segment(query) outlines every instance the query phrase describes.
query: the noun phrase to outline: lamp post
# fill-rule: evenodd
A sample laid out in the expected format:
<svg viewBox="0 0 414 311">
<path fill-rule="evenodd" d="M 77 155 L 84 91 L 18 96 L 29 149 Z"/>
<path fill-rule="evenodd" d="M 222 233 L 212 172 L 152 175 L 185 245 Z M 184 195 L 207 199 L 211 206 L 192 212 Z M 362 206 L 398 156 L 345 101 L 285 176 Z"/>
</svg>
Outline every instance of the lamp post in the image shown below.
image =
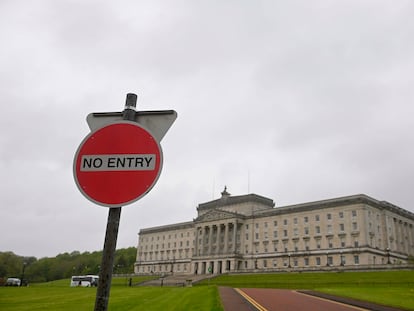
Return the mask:
<svg viewBox="0 0 414 311">
<path fill-rule="evenodd" d="M 387 254 L 387 264 L 391 264 L 390 255 L 390 248 L 388 247 L 386 248 Z"/>
<path fill-rule="evenodd" d="M 171 274 L 173 274 L 174 270 L 174 268 L 175 256 L 174 256 L 171 263 Z"/>
<path fill-rule="evenodd" d="M 23 262 L 22 272 L 21 283 L 20 281 L 20 286 L 23 286 L 24 281 L 25 283 L 24 278 L 25 270 L 27 263 L 25 262 Z"/>
</svg>

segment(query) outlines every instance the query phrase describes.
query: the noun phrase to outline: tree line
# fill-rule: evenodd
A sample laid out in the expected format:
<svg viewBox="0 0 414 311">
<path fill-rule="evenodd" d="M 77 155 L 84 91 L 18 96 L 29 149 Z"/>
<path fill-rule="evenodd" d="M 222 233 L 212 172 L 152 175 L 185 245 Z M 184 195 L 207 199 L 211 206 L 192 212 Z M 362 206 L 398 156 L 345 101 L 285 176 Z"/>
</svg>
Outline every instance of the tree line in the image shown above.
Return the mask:
<svg viewBox="0 0 414 311">
<path fill-rule="evenodd" d="M 0 279 L 4 280 L 9 277 L 23 278 L 33 283 L 42 282 L 46 282 L 60 279 L 69 278 L 73 275 L 99 274 L 100 267 L 102 256 L 102 251 L 86 252 L 72 251 L 74 252 L 60 254 L 55 257 L 47 257 L 38 259 L 32 256 L 27 257 L 17 255 L 12 252 L 0 252 Z M 137 249 L 133 247 L 116 250 L 115 255 L 113 273 L 120 274 L 133 273 Z"/>
</svg>

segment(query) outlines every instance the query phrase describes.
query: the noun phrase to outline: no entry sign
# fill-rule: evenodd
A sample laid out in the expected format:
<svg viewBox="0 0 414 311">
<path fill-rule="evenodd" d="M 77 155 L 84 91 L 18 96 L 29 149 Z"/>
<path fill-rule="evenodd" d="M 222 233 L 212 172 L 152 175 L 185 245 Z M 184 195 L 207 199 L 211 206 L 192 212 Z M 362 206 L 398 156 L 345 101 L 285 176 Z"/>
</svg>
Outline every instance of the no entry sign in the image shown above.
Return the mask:
<svg viewBox="0 0 414 311">
<path fill-rule="evenodd" d="M 96 204 L 109 207 L 120 207 L 134 202 L 150 191 L 158 179 L 162 166 L 162 151 L 158 142 L 149 131 L 140 126 L 137 122 L 121 121 L 97 129 L 89 134 L 81 143 L 75 155 L 73 170 L 76 183 L 79 189 L 84 196 Z"/>
</svg>

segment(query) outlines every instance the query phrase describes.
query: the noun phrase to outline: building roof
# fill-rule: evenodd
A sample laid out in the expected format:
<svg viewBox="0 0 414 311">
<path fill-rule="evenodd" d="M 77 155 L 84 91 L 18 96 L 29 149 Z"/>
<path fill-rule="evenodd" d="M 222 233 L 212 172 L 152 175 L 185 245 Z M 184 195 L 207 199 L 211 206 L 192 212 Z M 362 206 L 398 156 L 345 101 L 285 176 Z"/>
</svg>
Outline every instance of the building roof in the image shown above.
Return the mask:
<svg viewBox="0 0 414 311">
<path fill-rule="evenodd" d="M 230 196 L 226 190 L 223 193 L 221 198 L 211 201 L 199 204 L 196 211 L 202 211 L 233 205 L 243 203 L 259 203 L 269 207 L 267 208 L 273 208 L 275 205 L 272 199 L 267 198 L 256 194 L 251 194 L 235 196 Z"/>
<path fill-rule="evenodd" d="M 391 212 L 395 213 L 401 216 L 414 220 L 414 213 L 401 208 L 386 201 L 379 201 L 375 199 L 364 194 L 358 194 L 354 195 L 336 198 L 305 203 L 298 204 L 279 207 L 271 210 L 258 211 L 255 216 L 258 217 L 264 217 L 272 215 L 284 214 L 288 213 L 314 210 L 356 204 L 366 204 L 378 208 L 382 210 L 387 210 Z"/>
<path fill-rule="evenodd" d="M 185 222 L 172 224 L 160 226 L 153 227 L 141 229 L 139 232 L 139 234 L 145 234 L 161 232 L 177 230 L 192 228 L 194 225 L 193 221 L 188 221 L 190 222 Z"/>
<path fill-rule="evenodd" d="M 310 202 L 284 206 L 274 208 L 275 204 L 271 199 L 255 194 L 251 194 L 236 196 L 231 196 L 225 189 L 222 194 L 222 198 L 199 204 L 197 208 L 198 211 L 204 211 L 203 215 L 198 217 L 192 221 L 143 229 L 140 230 L 139 234 L 144 234 L 184 229 L 193 227 L 195 222 L 200 222 L 216 219 L 215 215 L 219 215 L 222 218 L 239 217 L 243 218 L 248 217 L 252 217 L 233 212 L 221 210 L 220 208 L 242 203 L 260 203 L 268 208 L 254 212 L 253 217 L 265 217 L 293 213 L 324 209 L 335 207 L 355 205 L 356 204 L 365 204 L 382 210 L 391 212 L 414 221 L 414 213 L 404 209 L 385 201 L 380 201 L 368 196 L 364 194 L 360 194 Z"/>
</svg>

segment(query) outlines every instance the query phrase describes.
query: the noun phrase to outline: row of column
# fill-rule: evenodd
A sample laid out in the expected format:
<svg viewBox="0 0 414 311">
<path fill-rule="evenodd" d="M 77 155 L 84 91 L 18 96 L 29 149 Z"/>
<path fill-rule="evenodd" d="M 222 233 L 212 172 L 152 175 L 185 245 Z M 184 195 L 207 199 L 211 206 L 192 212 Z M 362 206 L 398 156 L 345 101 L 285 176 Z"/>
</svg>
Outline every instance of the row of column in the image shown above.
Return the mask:
<svg viewBox="0 0 414 311">
<path fill-rule="evenodd" d="M 413 244 L 414 246 L 414 230 L 413 225 L 403 221 L 404 220 L 388 217 L 387 217 L 385 230 L 387 230 L 388 236 L 388 243 L 388 247 L 393 251 L 398 251 L 410 255 L 414 254 Z M 389 228 L 391 228 L 391 232 L 388 232 Z"/>
<path fill-rule="evenodd" d="M 195 244 L 196 256 L 214 255 L 219 254 L 235 253 L 237 245 L 237 236 L 238 224 L 236 220 L 235 222 L 225 223 L 213 224 L 202 226 L 197 227 L 196 234 Z M 230 244 L 231 248 L 229 250 Z M 212 248 L 215 246 L 215 249 Z"/>
</svg>

